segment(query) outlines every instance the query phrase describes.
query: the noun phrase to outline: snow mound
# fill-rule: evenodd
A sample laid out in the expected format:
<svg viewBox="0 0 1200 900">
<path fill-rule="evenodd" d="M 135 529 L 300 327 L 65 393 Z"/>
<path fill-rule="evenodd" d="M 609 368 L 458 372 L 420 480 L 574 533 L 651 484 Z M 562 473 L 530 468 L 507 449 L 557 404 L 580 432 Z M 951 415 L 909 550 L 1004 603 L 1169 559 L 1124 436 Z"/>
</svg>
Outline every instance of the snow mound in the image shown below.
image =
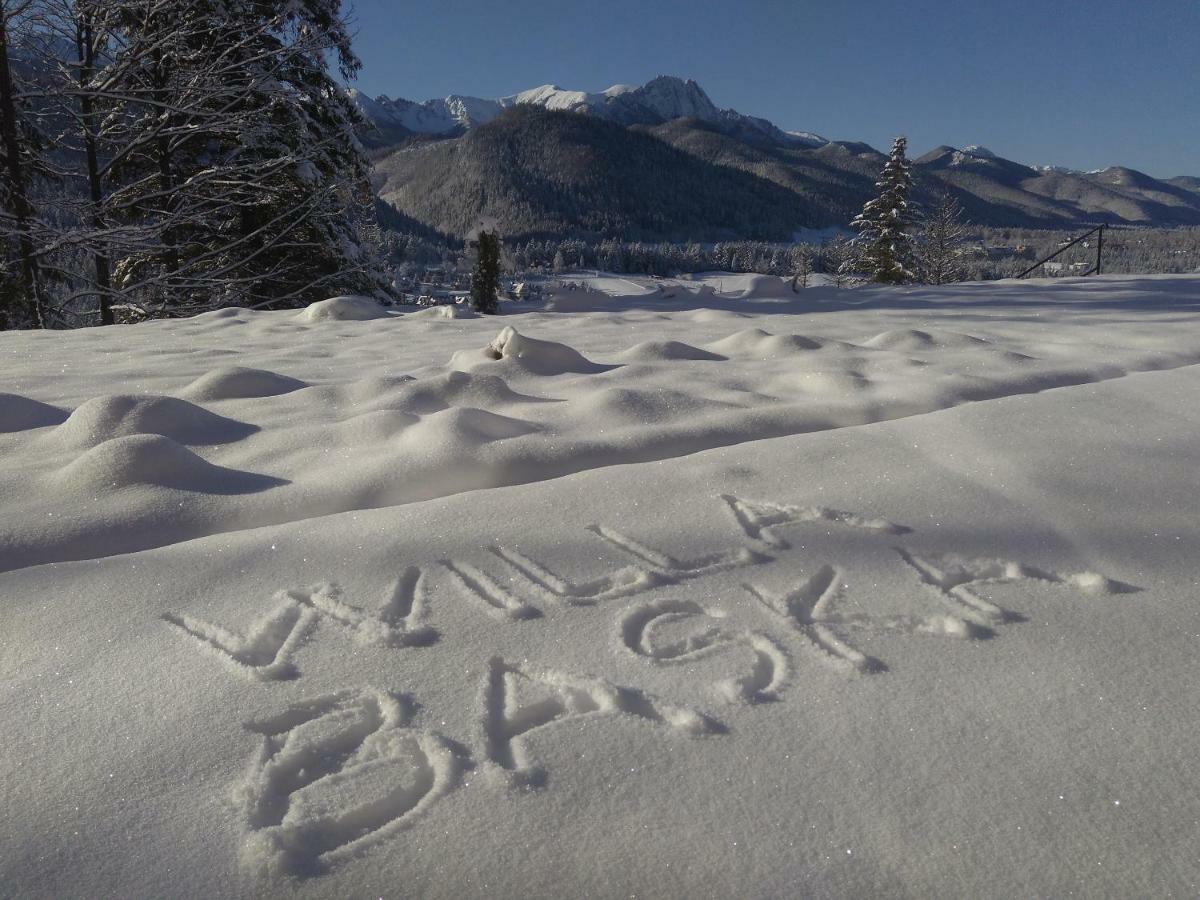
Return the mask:
<svg viewBox="0 0 1200 900">
<path fill-rule="evenodd" d="M 258 431 L 258 427 L 218 415 L 185 400 L 160 395 L 111 395 L 92 399 L 79 406 L 53 433 L 65 446 L 83 449 L 94 447 L 114 438 L 137 434 L 152 434 L 165 436 L 181 444 L 204 445 L 227 443 L 239 440 Z"/>
<path fill-rule="evenodd" d="M 229 306 L 197 314 L 189 319 L 189 324 L 200 325 L 218 324 L 223 327 L 230 325 L 237 325 L 246 324 L 250 318 L 264 315 L 263 311 L 242 307 Z"/>
<path fill-rule="evenodd" d="M 745 286 L 740 295 L 741 299 L 748 299 L 786 297 L 791 295 L 790 283 L 782 277 L 769 275 L 757 275 L 752 277 L 750 283 Z"/>
<path fill-rule="evenodd" d="M 452 406 L 470 406 L 488 409 L 511 404 L 547 402 L 544 398 L 528 396 L 513 391 L 504 379 L 494 375 L 477 374 L 454 370 L 444 375 L 403 383 L 396 389 L 389 405 L 413 413 L 422 414 L 439 411 Z"/>
<path fill-rule="evenodd" d="M 959 349 L 976 348 L 991 343 L 986 340 L 969 335 L 950 331 L 903 329 L 883 332 L 864 342 L 864 346 L 879 349 L 895 350 L 908 352 L 944 349 Z"/>
<path fill-rule="evenodd" d="M 546 376 L 568 373 L 593 374 L 613 368 L 595 363 L 587 359 L 575 349 L 565 344 L 535 339 L 522 335 L 510 326 L 506 326 L 482 353 L 486 359 L 508 362 L 527 373 Z"/>
<path fill-rule="evenodd" d="M 400 404 L 392 401 L 398 392 L 418 380 L 411 374 L 368 376 L 342 384 L 318 384 L 309 387 L 292 399 L 302 400 L 306 403 L 329 404 L 340 407 L 346 406 L 366 409 L 399 408 Z"/>
<path fill-rule="evenodd" d="M 67 419 L 68 413 L 61 408 L 19 395 L 0 392 L 0 433 L 14 432 L 60 424 Z"/>
<path fill-rule="evenodd" d="M 435 455 L 442 455 L 451 451 L 459 453 L 484 444 L 530 434 L 541 430 L 539 426 L 533 423 L 472 407 L 453 407 L 425 417 L 416 425 L 406 431 L 402 438 L 406 443 L 418 446 L 426 452 Z"/>
<path fill-rule="evenodd" d="M 338 446 L 353 447 L 360 444 L 376 444 L 388 441 L 421 420 L 419 416 L 401 410 L 388 408 L 372 410 L 356 414 L 342 420 L 335 426 Z"/>
<path fill-rule="evenodd" d="M 426 319 L 461 319 L 478 318 L 479 314 L 475 312 L 467 306 L 462 304 L 441 304 L 439 305 L 431 306 L 409 314 L 409 318 Z"/>
<path fill-rule="evenodd" d="M 723 274 L 705 276 L 705 283 L 713 285 L 717 293 L 724 297 L 744 300 L 782 298 L 789 298 L 793 296 L 789 281 L 779 276 L 756 274 Z"/>
<path fill-rule="evenodd" d="M 218 368 L 207 373 L 189 384 L 180 392 L 180 396 L 198 402 L 205 402 L 241 398 L 256 398 L 282 395 L 309 386 L 304 381 L 264 370 L 235 366 Z"/>
<path fill-rule="evenodd" d="M 801 393 L 821 397 L 838 397 L 845 398 L 871 389 L 873 385 L 872 380 L 863 373 L 852 370 L 833 371 L 809 371 L 789 373 L 766 382 L 763 386 L 763 390 L 786 396 Z"/>
<path fill-rule="evenodd" d="M 118 489 L 138 485 L 150 485 L 194 492 L 228 495 L 255 493 L 287 482 L 278 478 L 230 469 L 212 464 L 170 438 L 159 435 L 135 434 L 103 441 L 50 477 L 57 488 L 89 493 Z"/>
<path fill-rule="evenodd" d="M 632 361 L 645 362 L 683 360 L 708 361 L 725 361 L 726 357 L 677 341 L 644 341 L 618 354 L 619 358 Z"/>
<path fill-rule="evenodd" d="M 737 332 L 722 339 L 709 343 L 708 347 L 723 354 L 745 356 L 766 357 L 804 351 L 820 350 L 828 343 L 824 341 L 800 335 L 775 335 L 758 328 L 749 328 Z"/>
<path fill-rule="evenodd" d="M 314 323 L 328 321 L 360 321 L 386 318 L 390 318 L 389 313 L 378 303 L 369 297 L 346 295 L 315 302 L 295 316 L 295 320 L 307 323 Z"/>
<path fill-rule="evenodd" d="M 726 410 L 733 408 L 731 404 L 669 389 L 643 390 L 624 388 L 603 388 L 574 403 L 575 409 L 582 414 L 585 420 L 610 425 L 633 425 L 668 424 L 682 420 L 693 421 L 699 416 L 718 409 Z"/>
</svg>

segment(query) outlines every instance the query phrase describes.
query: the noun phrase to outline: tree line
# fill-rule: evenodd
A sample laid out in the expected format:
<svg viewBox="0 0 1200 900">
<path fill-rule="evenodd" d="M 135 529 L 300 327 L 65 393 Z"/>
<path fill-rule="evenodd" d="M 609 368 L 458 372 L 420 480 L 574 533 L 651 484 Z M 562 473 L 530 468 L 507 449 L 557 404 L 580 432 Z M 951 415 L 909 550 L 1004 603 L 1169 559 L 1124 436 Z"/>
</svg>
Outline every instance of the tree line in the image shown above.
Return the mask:
<svg viewBox="0 0 1200 900">
<path fill-rule="evenodd" d="M 359 115 L 337 78 L 351 79 L 359 67 L 339 0 L 0 0 L 0 301 L 0 327 L 66 327 L 153 316 L 179 316 L 227 305 L 267 308 L 299 306 L 335 291 L 373 292 L 385 288 L 378 263 L 368 161 L 355 135 Z"/>
</svg>

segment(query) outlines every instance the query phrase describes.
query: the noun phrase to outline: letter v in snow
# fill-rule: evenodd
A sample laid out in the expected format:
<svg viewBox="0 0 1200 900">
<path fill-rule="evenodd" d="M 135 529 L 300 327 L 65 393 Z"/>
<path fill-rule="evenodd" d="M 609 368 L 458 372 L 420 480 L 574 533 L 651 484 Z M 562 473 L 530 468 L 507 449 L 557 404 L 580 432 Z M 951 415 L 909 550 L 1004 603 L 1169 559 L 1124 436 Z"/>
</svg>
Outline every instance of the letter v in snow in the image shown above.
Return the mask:
<svg viewBox="0 0 1200 900">
<path fill-rule="evenodd" d="M 280 602 L 276 609 L 254 621 L 244 635 L 190 616 L 165 613 L 162 618 L 200 642 L 203 649 L 218 655 L 243 675 L 258 680 L 282 680 L 294 677 L 299 673 L 289 659 L 316 620 L 316 611 L 299 604 L 287 591 L 274 595 Z"/>
<path fill-rule="evenodd" d="M 425 624 L 425 575 L 419 567 L 409 567 L 388 589 L 385 601 L 377 613 L 371 614 L 345 601 L 339 587 L 328 583 L 305 589 L 281 591 L 274 596 L 278 604 L 273 611 L 254 621 L 244 635 L 191 616 L 167 613 L 161 618 L 201 642 L 203 648 L 216 653 L 240 673 L 257 680 L 279 680 L 295 677 L 297 671 L 290 658 L 318 619 L 326 618 L 352 630 L 358 643 L 388 647 L 425 646 L 437 640 L 437 632 Z"/>
</svg>

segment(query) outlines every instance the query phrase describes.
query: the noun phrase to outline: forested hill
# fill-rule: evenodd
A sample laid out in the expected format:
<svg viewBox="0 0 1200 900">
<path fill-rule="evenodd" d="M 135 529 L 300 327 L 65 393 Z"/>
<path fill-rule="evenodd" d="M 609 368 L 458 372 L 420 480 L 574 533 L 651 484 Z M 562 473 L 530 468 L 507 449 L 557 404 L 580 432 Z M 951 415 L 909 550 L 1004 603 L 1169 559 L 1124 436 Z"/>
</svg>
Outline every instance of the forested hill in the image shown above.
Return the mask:
<svg viewBox="0 0 1200 900">
<path fill-rule="evenodd" d="M 746 121 L 761 122 L 721 110 L 705 118 L 689 115 L 653 121 L 618 121 L 586 105 L 566 112 L 523 101 L 494 111 L 495 118 L 457 125 L 451 132 L 414 134 L 387 120 L 371 133 L 380 197 L 405 216 L 445 233 L 462 235 L 483 216 L 493 217 L 508 237 L 650 240 L 790 239 L 799 229 L 845 226 L 872 194 L 884 157 L 867 144 L 793 135 L 765 126 L 751 130 Z M 957 149 L 943 145 L 914 160 L 915 201 L 927 205 L 943 190 L 958 199 L 971 223 L 1003 227 L 1074 228 L 1099 222 L 1161 226 L 1200 225 L 1200 191 L 1194 178 L 1157 179 L 1121 166 L 1088 173 L 1052 168 L 1035 168 L 1001 158 L 981 147 Z"/>
<path fill-rule="evenodd" d="M 496 218 L 508 237 L 621 237 L 634 240 L 716 240 L 741 237 L 765 240 L 788 240 L 798 228 L 828 223 L 830 214 L 801 193 L 753 174 L 700 158 L 648 134 L 590 116 L 523 106 L 505 110 L 499 117 L 458 138 L 411 146 L 377 158 L 376 171 L 380 197 L 405 215 L 447 234 L 464 234 L 483 216 Z"/>
</svg>

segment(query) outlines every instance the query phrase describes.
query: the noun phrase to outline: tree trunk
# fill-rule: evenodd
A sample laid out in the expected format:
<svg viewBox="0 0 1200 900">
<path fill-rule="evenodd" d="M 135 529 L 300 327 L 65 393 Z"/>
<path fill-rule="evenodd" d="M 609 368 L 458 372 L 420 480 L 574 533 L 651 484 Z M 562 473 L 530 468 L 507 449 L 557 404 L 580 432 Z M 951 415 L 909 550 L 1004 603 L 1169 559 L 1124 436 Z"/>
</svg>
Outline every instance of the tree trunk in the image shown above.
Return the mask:
<svg viewBox="0 0 1200 900">
<path fill-rule="evenodd" d="M 105 227 L 103 212 L 103 194 L 99 172 L 97 138 L 94 104 L 87 87 L 94 73 L 95 59 L 95 40 L 91 8 L 81 6 L 78 11 L 77 44 L 79 64 L 80 104 L 90 200 L 90 222 L 99 234 Z M 98 305 L 101 325 L 112 325 L 115 321 L 112 309 L 110 263 L 106 252 L 98 248 L 94 253 L 95 278 L 98 291 Z"/>
<path fill-rule="evenodd" d="M 7 40 L 7 16 L 0 12 L 0 139 L 3 143 L 6 160 L 6 177 L 16 225 L 22 282 L 25 290 L 33 324 L 40 328 L 45 328 L 44 313 L 41 297 L 39 272 L 31 232 L 33 209 L 28 197 L 20 157 L 20 144 L 17 131 L 16 103 L 9 64 Z M 22 317 L 13 317 L 13 310 L 0 310 L 0 329 L 19 324 Z"/>
</svg>

